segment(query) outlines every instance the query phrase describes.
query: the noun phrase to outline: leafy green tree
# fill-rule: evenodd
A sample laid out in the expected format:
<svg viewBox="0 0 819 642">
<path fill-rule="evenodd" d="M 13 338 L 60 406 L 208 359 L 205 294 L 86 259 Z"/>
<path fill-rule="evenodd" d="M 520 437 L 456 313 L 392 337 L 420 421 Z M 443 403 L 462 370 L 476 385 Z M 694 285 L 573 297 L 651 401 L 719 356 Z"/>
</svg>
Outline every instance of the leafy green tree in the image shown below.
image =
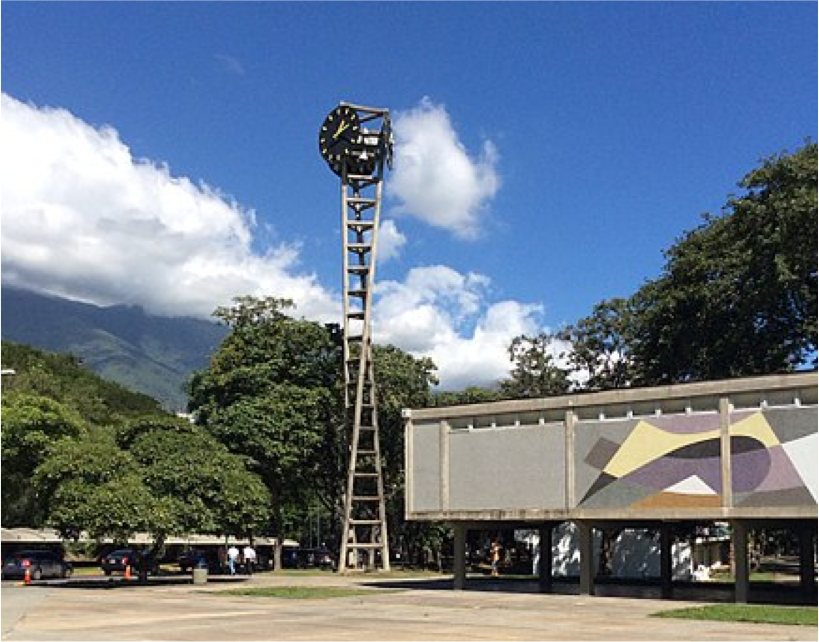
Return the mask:
<svg viewBox="0 0 819 642">
<path fill-rule="evenodd" d="M 208 370 L 196 374 L 191 383 L 191 410 L 199 423 L 233 451 L 248 457 L 271 493 L 273 513 L 269 531 L 279 537 L 304 535 L 310 529 L 303 524 L 320 516 L 325 524 L 324 535 L 335 542 L 339 538 L 349 450 L 349 436 L 343 409 L 342 336 L 337 326 L 327 326 L 286 316 L 291 302 L 273 298 L 239 297 L 233 307 L 217 309 L 216 314 L 232 330 L 214 356 Z M 392 346 L 374 346 L 374 356 L 379 412 L 380 441 L 391 536 L 397 542 L 403 527 L 403 407 L 428 405 L 430 384 L 434 381 L 434 365 L 429 359 L 416 359 Z M 274 562 L 279 569 L 278 554 Z"/>
<path fill-rule="evenodd" d="M 614 298 L 597 304 L 594 308 L 592 314 L 559 332 L 558 337 L 570 347 L 565 355 L 578 386 L 588 390 L 602 390 L 628 387 L 635 378 L 630 355 L 630 330 L 632 326 L 630 301 L 620 298 Z"/>
<path fill-rule="evenodd" d="M 279 537 L 283 535 L 284 509 L 288 504 L 304 503 L 327 482 L 323 457 L 331 450 L 332 462 L 337 464 L 339 432 L 341 423 L 339 379 L 341 354 L 337 332 L 316 323 L 289 317 L 283 312 L 293 306 L 290 301 L 272 298 L 238 297 L 231 308 L 218 308 L 214 314 L 232 329 L 213 358 L 209 369 L 195 374 L 190 387 L 190 408 L 197 422 L 233 452 L 247 457 L 254 471 L 263 479 L 271 498 L 271 522 L 268 529 Z M 275 567 L 280 568 L 280 549 L 276 550 Z"/>
<path fill-rule="evenodd" d="M 129 390 L 118 384 L 101 378 L 83 366 L 82 362 L 73 355 L 46 352 L 29 346 L 3 340 L 2 345 L 2 367 L 13 369 L 16 375 L 3 378 L 3 392 L 27 392 L 51 399 L 75 410 L 86 422 L 102 425 L 121 423 L 131 417 L 146 415 L 165 415 L 158 401 L 146 395 Z"/>
<path fill-rule="evenodd" d="M 701 226 L 687 233 L 665 252 L 667 261 L 661 276 L 644 284 L 630 299 L 611 299 L 597 304 L 591 315 L 557 333 L 571 346 L 566 355 L 576 387 L 594 390 L 788 372 L 816 362 L 817 338 L 817 144 L 808 142 L 794 153 L 770 157 L 738 183 L 746 192 L 729 200 L 721 216 L 705 215 Z M 517 337 L 509 348 L 515 367 L 510 380 L 502 385 L 503 392 L 515 397 L 559 393 L 560 376 L 556 387 L 542 384 L 543 373 L 550 374 L 550 337 Z"/>
<path fill-rule="evenodd" d="M 477 386 L 469 386 L 461 391 L 441 391 L 433 393 L 431 401 L 431 405 L 435 407 L 443 407 L 448 406 L 490 402 L 505 399 L 504 394 L 499 390 L 479 387 Z"/>
<path fill-rule="evenodd" d="M 404 497 L 405 481 L 404 458 L 404 429 L 403 408 L 424 407 L 430 404 L 430 386 L 437 381 L 434 374 L 436 367 L 429 358 L 417 358 L 393 346 L 374 346 L 374 368 L 378 401 L 380 446 L 382 457 L 382 469 L 389 536 L 392 550 L 399 550 L 401 542 L 408 541 L 407 533 L 411 528 L 404 519 Z M 347 463 L 345 459 L 345 472 Z"/>
<path fill-rule="evenodd" d="M 64 536 L 76 538 L 83 530 L 92 538 L 110 537 L 119 542 L 124 542 L 136 532 L 151 530 L 152 518 L 162 514 L 158 499 L 154 497 L 143 481 L 139 466 L 132 456 L 118 447 L 111 427 L 92 427 L 89 431 L 77 438 L 68 437 L 51 444 L 48 455 L 36 470 L 33 483 L 48 510 L 48 524 L 60 531 Z"/>
<path fill-rule="evenodd" d="M 228 534 L 251 536 L 261 530 L 269 518 L 270 496 L 259 476 L 247 470 L 244 458 L 229 452 L 227 448 L 200 428 L 168 419 L 163 426 L 148 421 L 149 430 L 141 430 L 127 450 L 139 465 L 144 482 L 154 497 L 166 499 L 162 507 L 164 512 L 152 528 L 158 541 L 171 534 L 196 533 Z"/>
<path fill-rule="evenodd" d="M 34 485 L 48 508 L 48 523 L 68 537 L 75 537 L 83 530 L 93 538 L 110 537 L 122 543 L 137 532 L 146 532 L 153 536 L 155 549 L 160 549 L 168 536 L 194 533 L 250 535 L 267 519 L 269 496 L 260 479 L 245 468 L 244 461 L 200 429 L 169 417 L 164 423 L 149 419 L 139 425 L 118 431 L 110 427 L 94 427 L 78 438 L 67 437 L 52 444 L 46 457 L 35 472 Z"/>
<path fill-rule="evenodd" d="M 79 437 L 87 428 L 78 413 L 51 399 L 24 392 L 5 392 L 2 397 L 2 524 L 7 527 L 24 526 L 36 528 L 42 526 L 45 516 L 44 507 L 31 483 L 31 478 L 38 466 L 46 459 L 50 445 L 66 437 Z"/>
<path fill-rule="evenodd" d="M 513 340 L 508 350 L 513 366 L 509 379 L 502 381 L 499 387 L 504 398 L 532 398 L 565 393 L 570 389 L 570 382 L 567 371 L 556 364 L 552 351 L 557 337 L 549 333 L 541 333 L 536 336 L 520 335 Z"/>
<path fill-rule="evenodd" d="M 738 183 L 747 193 L 729 200 L 721 217 L 706 215 L 702 226 L 686 234 L 666 253 L 667 263 L 661 277 L 644 285 L 633 297 L 634 338 L 631 353 L 643 383 L 653 384 L 788 372 L 815 358 L 817 343 L 817 144 L 809 143 L 792 154 L 783 154 L 769 158 Z"/>
</svg>

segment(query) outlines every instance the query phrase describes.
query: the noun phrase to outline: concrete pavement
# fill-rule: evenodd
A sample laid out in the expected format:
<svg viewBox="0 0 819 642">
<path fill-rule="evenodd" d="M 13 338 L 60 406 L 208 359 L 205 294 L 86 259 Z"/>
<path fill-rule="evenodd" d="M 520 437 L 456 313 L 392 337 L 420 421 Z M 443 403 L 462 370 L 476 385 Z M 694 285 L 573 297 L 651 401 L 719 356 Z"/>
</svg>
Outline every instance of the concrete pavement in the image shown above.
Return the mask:
<svg viewBox="0 0 819 642">
<path fill-rule="evenodd" d="M 480 590 L 451 591 L 446 582 L 392 578 L 381 580 L 376 576 L 341 576 L 329 573 L 321 576 L 256 575 L 241 586 L 359 586 L 372 592 L 362 596 L 314 600 L 297 600 L 219 595 L 238 586 L 215 582 L 200 585 L 184 584 L 117 587 L 109 589 L 3 586 L 3 640 L 442 640 L 817 640 L 817 628 L 680 620 L 649 617 L 652 613 L 694 604 L 647 599 L 544 594 L 515 590 L 511 583 L 481 583 Z M 7 600 L 16 590 L 32 601 L 22 613 L 7 612 Z"/>
</svg>

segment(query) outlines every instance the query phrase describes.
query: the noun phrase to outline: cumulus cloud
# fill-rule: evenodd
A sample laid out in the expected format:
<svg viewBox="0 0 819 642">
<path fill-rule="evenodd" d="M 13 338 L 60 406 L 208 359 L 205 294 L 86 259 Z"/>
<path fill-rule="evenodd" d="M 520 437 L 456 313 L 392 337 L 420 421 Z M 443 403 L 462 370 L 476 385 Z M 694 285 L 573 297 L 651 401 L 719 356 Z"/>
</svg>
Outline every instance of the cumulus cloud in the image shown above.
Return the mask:
<svg viewBox="0 0 819 642">
<path fill-rule="evenodd" d="M 296 314 L 324 322 L 340 321 L 340 296 L 324 288 L 314 274 L 304 273 L 298 244 L 281 244 L 262 254 L 253 251 L 254 236 L 261 233 L 254 211 L 243 207 L 212 187 L 173 175 L 168 167 L 134 156 L 112 127 L 94 128 L 63 109 L 38 108 L 3 94 L 0 124 L 0 188 L 2 192 L 2 283 L 102 305 L 137 304 L 154 314 L 208 317 L 217 306 L 229 304 L 235 295 L 291 297 L 297 304 Z M 376 342 L 392 344 L 417 356 L 429 356 L 437 363 L 443 389 L 456 389 L 469 385 L 486 385 L 508 375 L 510 364 L 505 350 L 516 335 L 538 333 L 539 306 L 510 301 L 492 302 L 489 277 L 440 265 L 414 268 L 401 280 L 377 283 L 373 318 Z M 392 219 L 381 225 L 379 259 L 395 256 L 407 241 Z M 443 108 L 423 104 L 416 116 L 428 116 L 449 132 L 451 145 L 458 146 Z M 478 227 L 477 209 L 460 209 L 460 216 L 447 219 L 453 225 Z"/>
<path fill-rule="evenodd" d="M 294 299 L 299 315 L 330 320 L 338 318 L 338 301 L 318 283 L 316 276 L 298 272 L 299 248 L 285 243 L 260 256 L 251 250 L 256 215 L 212 188 L 171 174 L 168 168 L 133 156 L 112 127 L 94 128 L 62 109 L 36 108 L 3 94 L 0 125 L 2 134 L 2 277 L 4 283 L 99 304 L 136 303 L 155 314 L 208 316 L 214 308 L 241 294 L 268 295 Z"/>
<path fill-rule="evenodd" d="M 436 363 L 443 388 L 455 390 L 470 385 L 488 385 L 508 376 L 511 366 L 506 350 L 513 338 L 521 334 L 533 334 L 540 331 L 539 318 L 541 306 L 508 300 L 490 303 L 488 298 L 490 281 L 486 276 L 472 273 L 462 274 L 446 266 L 438 265 L 411 269 L 404 282 L 386 281 L 377 286 L 374 332 L 376 342 L 396 345 L 417 357 L 428 356 Z"/>
<path fill-rule="evenodd" d="M 379 225 L 378 247 L 377 252 L 379 261 L 385 261 L 398 256 L 406 242 L 406 237 L 398 228 L 393 220 L 385 220 Z"/>
<path fill-rule="evenodd" d="M 405 112 L 399 112 L 394 116 L 395 158 L 394 169 L 389 179 L 389 194 L 397 200 L 396 213 L 413 216 L 431 225 L 445 229 L 462 238 L 474 238 L 481 233 L 482 218 L 501 183 L 497 171 L 498 153 L 493 143 L 487 140 L 477 157 L 471 156 L 461 142 L 444 106 L 434 104 L 425 97 L 417 107 Z"/>
</svg>

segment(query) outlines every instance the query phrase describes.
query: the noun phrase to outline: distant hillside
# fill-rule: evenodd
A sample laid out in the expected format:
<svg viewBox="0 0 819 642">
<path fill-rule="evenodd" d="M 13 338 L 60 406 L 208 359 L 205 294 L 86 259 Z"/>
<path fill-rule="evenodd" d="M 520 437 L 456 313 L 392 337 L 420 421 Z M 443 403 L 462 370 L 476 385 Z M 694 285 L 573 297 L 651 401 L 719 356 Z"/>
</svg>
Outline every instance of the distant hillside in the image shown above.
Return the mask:
<svg viewBox="0 0 819 642">
<path fill-rule="evenodd" d="M 227 333 L 227 329 L 213 322 L 185 317 L 160 317 L 148 315 L 138 306 L 101 307 L 3 286 L 2 291 L 2 338 L 54 352 L 69 353 L 81 358 L 84 365 L 100 376 L 157 399 L 169 410 L 185 410 L 186 398 L 183 386 L 192 372 L 206 367 L 209 359 Z"/>
<path fill-rule="evenodd" d="M 118 383 L 102 378 L 88 369 L 72 355 L 50 352 L 3 339 L 2 344 L 2 367 L 14 371 L 14 376 L 4 376 L 2 386 L 5 403 L 6 395 L 18 392 L 49 398 L 75 411 L 89 423 L 100 425 L 110 425 L 129 418 L 163 414 L 159 401 L 143 393 L 131 391 Z"/>
</svg>

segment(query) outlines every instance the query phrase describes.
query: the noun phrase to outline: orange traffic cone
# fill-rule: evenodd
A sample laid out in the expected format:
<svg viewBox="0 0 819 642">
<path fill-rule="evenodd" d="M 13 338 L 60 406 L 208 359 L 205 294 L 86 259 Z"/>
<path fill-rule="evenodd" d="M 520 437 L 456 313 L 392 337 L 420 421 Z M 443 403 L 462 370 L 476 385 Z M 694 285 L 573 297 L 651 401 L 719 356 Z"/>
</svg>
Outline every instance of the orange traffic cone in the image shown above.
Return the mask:
<svg viewBox="0 0 819 642">
<path fill-rule="evenodd" d="M 131 565 L 127 563 L 126 564 L 124 575 L 124 579 L 128 580 L 131 579 Z"/>
<path fill-rule="evenodd" d="M 27 585 L 31 584 L 31 575 L 30 566 L 26 564 L 24 578 L 24 583 Z"/>
</svg>

